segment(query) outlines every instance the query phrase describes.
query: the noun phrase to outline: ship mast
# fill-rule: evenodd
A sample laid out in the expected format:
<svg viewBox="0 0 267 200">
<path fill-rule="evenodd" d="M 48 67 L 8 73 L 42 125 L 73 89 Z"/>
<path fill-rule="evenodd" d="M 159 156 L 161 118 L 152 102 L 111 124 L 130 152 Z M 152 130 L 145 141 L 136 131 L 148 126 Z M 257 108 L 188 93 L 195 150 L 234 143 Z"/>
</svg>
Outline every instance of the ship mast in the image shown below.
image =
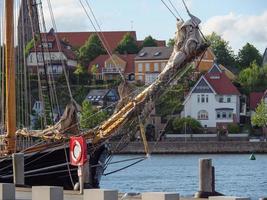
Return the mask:
<svg viewBox="0 0 267 200">
<path fill-rule="evenodd" d="M 5 63 L 6 85 L 6 108 L 5 112 L 6 116 L 6 128 L 7 134 L 6 132 L 7 149 L 8 153 L 10 153 L 15 152 L 16 142 L 15 134 L 16 130 L 16 108 L 15 85 L 15 81 L 16 77 L 15 72 L 15 68 L 14 39 L 14 23 L 13 4 L 13 0 L 5 0 L 5 32 L 6 30 L 5 39 Z"/>
</svg>

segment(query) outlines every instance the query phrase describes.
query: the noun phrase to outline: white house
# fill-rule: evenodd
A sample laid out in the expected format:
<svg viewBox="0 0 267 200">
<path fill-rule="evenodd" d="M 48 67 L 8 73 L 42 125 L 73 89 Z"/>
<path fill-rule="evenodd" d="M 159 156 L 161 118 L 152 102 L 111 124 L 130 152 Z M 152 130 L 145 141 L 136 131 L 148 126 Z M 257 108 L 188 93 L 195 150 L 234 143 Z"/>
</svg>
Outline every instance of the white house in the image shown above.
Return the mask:
<svg viewBox="0 0 267 200">
<path fill-rule="evenodd" d="M 230 123 L 239 123 L 240 117 L 240 93 L 230 80 L 220 68 L 217 64 L 214 64 L 212 68 L 206 74 L 201 77 L 191 90 L 187 96 L 183 104 L 184 106 L 183 116 L 189 116 L 196 119 L 200 121 L 203 127 L 214 129 L 218 127 L 223 127 Z"/>
</svg>

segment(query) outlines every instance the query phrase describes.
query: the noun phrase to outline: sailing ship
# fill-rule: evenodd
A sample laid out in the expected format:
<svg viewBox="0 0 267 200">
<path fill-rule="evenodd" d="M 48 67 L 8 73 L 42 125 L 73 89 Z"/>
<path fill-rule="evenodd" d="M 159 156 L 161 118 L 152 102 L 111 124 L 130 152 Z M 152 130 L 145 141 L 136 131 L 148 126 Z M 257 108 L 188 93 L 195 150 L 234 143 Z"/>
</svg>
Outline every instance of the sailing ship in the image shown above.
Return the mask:
<svg viewBox="0 0 267 200">
<path fill-rule="evenodd" d="M 182 76 L 189 69 L 189 65 L 192 60 L 204 54 L 208 45 L 200 31 L 199 26 L 201 21 L 196 17 L 189 13 L 190 19 L 186 21 L 177 18 L 177 31 L 175 37 L 175 45 L 171 56 L 167 64 L 156 80 L 135 96 L 131 96 L 127 90 L 127 82 L 123 80 L 120 86 L 124 92 L 120 94 L 121 98 L 119 106 L 113 114 L 106 120 L 93 129 L 85 130 L 80 130 L 77 114 L 77 105 L 70 92 L 70 102 L 67 106 L 64 113 L 58 122 L 42 130 L 30 130 L 26 128 L 17 129 L 16 124 L 16 82 L 16 71 L 14 35 L 14 14 L 13 10 L 14 4 L 14 0 L 5 0 L 5 22 L 3 30 L 5 30 L 4 53 L 5 71 L 5 124 L 4 133 L 1 137 L 0 166 L 0 182 L 13 182 L 12 154 L 18 152 L 24 153 L 25 165 L 25 185 L 49 185 L 62 186 L 66 189 L 72 189 L 78 180 L 77 169 L 69 164 L 69 146 L 68 142 L 71 136 L 81 136 L 85 138 L 87 143 L 88 161 L 87 165 L 88 169 L 88 179 L 85 187 L 92 188 L 98 188 L 101 176 L 105 167 L 110 154 L 107 147 L 108 141 L 114 136 L 127 134 L 134 127 L 140 127 L 141 131 L 141 135 L 146 149 L 148 152 L 148 147 L 144 130 L 139 124 L 143 122 L 151 111 L 150 102 L 156 99 L 169 84 L 174 80 Z M 29 16 L 39 15 L 34 11 L 36 4 L 28 3 Z M 34 33 L 39 31 L 38 36 L 43 39 L 39 29 L 37 28 Z M 47 66 L 44 63 L 43 68 L 46 75 Z M 68 81 L 66 75 L 66 82 L 69 89 L 70 87 Z M 47 85 L 47 89 L 51 88 Z M 33 2 L 30 0 L 26 2 Z"/>
</svg>

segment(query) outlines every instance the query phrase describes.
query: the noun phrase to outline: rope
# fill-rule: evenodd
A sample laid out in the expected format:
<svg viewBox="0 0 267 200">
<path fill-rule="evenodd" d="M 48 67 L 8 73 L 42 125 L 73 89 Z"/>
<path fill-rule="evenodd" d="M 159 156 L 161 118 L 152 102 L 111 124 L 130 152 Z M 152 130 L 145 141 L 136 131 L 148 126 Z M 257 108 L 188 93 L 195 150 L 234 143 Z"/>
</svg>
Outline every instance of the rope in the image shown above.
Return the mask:
<svg viewBox="0 0 267 200">
<path fill-rule="evenodd" d="M 63 62 L 63 57 L 62 57 L 63 52 L 61 47 L 59 38 L 57 34 L 57 26 L 55 20 L 54 14 L 52 8 L 51 1 L 49 0 L 47 0 L 48 4 L 49 11 L 50 15 L 54 30 L 55 30 L 55 36 L 57 45 L 59 49 L 60 54 L 61 56 L 60 56 L 62 67 L 63 65 L 63 70 L 65 78 L 67 85 L 68 90 L 71 101 L 75 102 L 73 97 L 69 81 L 69 78 L 67 74 L 65 62 Z"/>
<path fill-rule="evenodd" d="M 162 0 L 161 1 L 164 5 L 176 19 L 176 20 L 180 20 L 179 19 L 175 14 L 166 3 Z"/>
<path fill-rule="evenodd" d="M 121 168 L 108 173 L 102 174 L 105 176 L 111 175 L 112 174 L 123 170 L 128 168 L 141 162 L 145 160 L 147 158 L 143 158 L 131 164 Z"/>
<path fill-rule="evenodd" d="M 99 32 L 94 24 L 94 23 L 87 11 L 84 5 L 81 0 L 79 0 L 80 3 L 86 15 L 91 23 L 91 24 L 93 27 L 96 33 L 103 45 L 108 54 L 111 59 L 111 60 L 115 66 L 115 68 L 117 68 L 122 79 L 124 81 L 125 79 L 122 73 L 119 68 L 118 68 L 116 63 L 111 54 L 110 51 L 107 46 L 108 44 L 104 36 L 102 31 L 101 30 L 101 28 L 96 18 L 92 9 L 87 0 L 86 1 L 86 3 L 89 8 L 98 27 L 101 32 L 102 37 L 100 36 Z"/>
<path fill-rule="evenodd" d="M 184 20 L 183 19 L 176 8 L 173 4 L 171 0 L 168 0 L 174 10 L 180 18 L 183 22 Z"/>
</svg>

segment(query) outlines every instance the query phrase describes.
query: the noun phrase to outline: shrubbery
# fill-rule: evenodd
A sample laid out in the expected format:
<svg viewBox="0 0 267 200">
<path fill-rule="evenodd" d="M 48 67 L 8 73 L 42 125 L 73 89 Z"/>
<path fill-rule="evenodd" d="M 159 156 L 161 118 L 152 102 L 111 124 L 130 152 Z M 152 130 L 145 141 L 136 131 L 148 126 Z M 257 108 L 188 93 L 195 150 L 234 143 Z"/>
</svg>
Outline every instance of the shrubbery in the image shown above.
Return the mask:
<svg viewBox="0 0 267 200">
<path fill-rule="evenodd" d="M 195 119 L 194 119 L 190 117 L 185 117 L 187 118 L 175 118 L 172 124 L 174 129 L 175 130 L 180 132 L 181 133 L 185 133 L 185 126 L 186 128 L 186 133 L 193 134 L 198 134 L 203 132 L 201 123 Z"/>
<path fill-rule="evenodd" d="M 229 134 L 230 133 L 239 133 L 240 132 L 240 128 L 238 124 L 228 124 L 227 129 Z"/>
</svg>

